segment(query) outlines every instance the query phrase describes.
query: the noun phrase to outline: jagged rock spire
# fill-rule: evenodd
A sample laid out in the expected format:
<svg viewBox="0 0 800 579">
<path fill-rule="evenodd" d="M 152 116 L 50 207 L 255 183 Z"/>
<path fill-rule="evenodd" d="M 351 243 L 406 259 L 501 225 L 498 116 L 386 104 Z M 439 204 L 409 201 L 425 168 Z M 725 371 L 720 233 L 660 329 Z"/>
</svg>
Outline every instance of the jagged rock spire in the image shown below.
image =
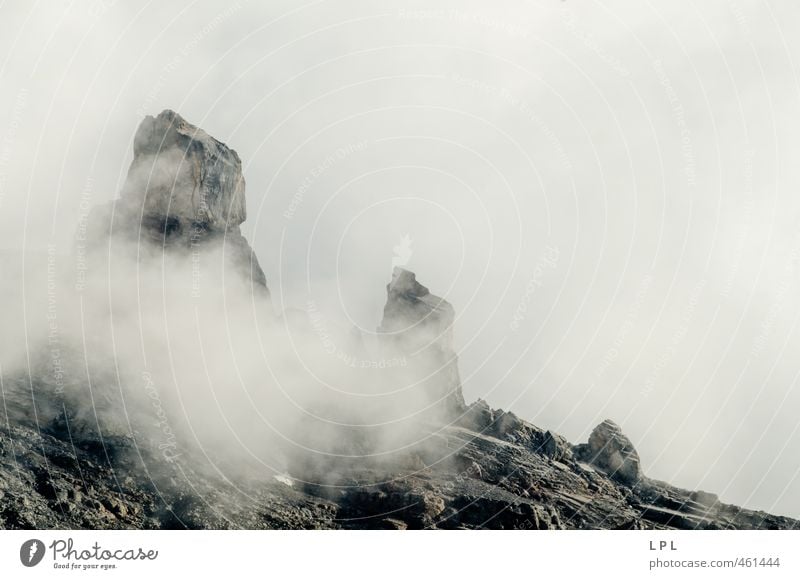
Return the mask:
<svg viewBox="0 0 800 579">
<path fill-rule="evenodd" d="M 448 417 L 458 416 L 466 409 L 461 388 L 457 357 L 453 344 L 453 328 L 455 313 L 451 304 L 442 298 L 432 294 L 428 289 L 417 281 L 414 273 L 399 267 L 394 267 L 391 283 L 387 284 L 387 298 L 382 322 L 378 330 L 388 342 L 410 357 L 413 364 L 427 374 L 425 384 L 434 400 L 438 401 L 444 415 Z"/>
<path fill-rule="evenodd" d="M 144 203 L 144 213 L 175 217 L 190 222 L 199 223 L 216 230 L 238 227 L 246 218 L 245 182 L 239 157 L 235 151 L 188 122 L 174 111 L 165 110 L 156 117 L 148 116 L 140 123 L 134 138 L 134 156 L 122 194 L 122 198 L 131 198 Z"/>
<path fill-rule="evenodd" d="M 251 281 L 257 291 L 268 294 L 265 276 L 251 247 L 240 231 L 239 225 L 246 219 L 245 185 L 240 158 L 235 151 L 184 119 L 174 111 L 166 110 L 155 117 L 148 116 L 140 123 L 134 138 L 134 157 L 119 199 L 93 209 L 88 218 L 85 242 L 88 249 L 99 248 L 104 250 L 115 241 L 135 244 L 137 255 L 151 255 L 154 250 L 195 252 L 197 256 L 210 249 L 222 249 L 225 267 Z"/>
</svg>

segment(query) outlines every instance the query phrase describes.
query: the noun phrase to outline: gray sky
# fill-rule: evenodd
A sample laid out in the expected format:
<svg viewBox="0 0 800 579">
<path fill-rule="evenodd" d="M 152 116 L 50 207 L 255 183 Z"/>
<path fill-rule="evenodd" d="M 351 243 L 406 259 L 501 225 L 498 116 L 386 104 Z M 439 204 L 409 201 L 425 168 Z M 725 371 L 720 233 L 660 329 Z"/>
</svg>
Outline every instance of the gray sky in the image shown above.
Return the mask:
<svg viewBox="0 0 800 579">
<path fill-rule="evenodd" d="M 65 253 L 87 206 L 116 197 L 130 163 L 132 136 L 141 117 L 170 107 L 237 150 L 245 165 L 249 219 L 243 226 L 267 275 L 276 308 L 318 306 L 332 322 L 373 331 L 378 324 L 395 249 L 407 234 L 412 244 L 400 252 L 420 281 L 451 302 L 458 313 L 456 334 L 467 401 L 481 398 L 579 442 L 605 417 L 617 421 L 639 449 L 646 474 L 686 487 L 718 492 L 725 501 L 800 517 L 800 460 L 798 323 L 800 139 L 797 25 L 800 11 L 791 1 L 640 2 L 510 1 L 491 8 L 484 2 L 243 2 L 224 3 L 18 2 L 0 7 L 0 249 L 42 252 L 50 243 Z"/>
</svg>

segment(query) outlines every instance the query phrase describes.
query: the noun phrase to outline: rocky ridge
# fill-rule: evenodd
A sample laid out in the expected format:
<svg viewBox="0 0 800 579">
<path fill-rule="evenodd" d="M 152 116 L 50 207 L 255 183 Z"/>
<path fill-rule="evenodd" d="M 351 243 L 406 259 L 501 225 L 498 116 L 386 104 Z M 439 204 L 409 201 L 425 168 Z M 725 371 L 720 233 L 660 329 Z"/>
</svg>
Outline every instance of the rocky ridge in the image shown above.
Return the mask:
<svg viewBox="0 0 800 579">
<path fill-rule="evenodd" d="M 8 386 L 3 400 L 7 419 L 0 430 L 0 529 L 114 528 L 119 529 L 483 529 L 799 529 L 799 521 L 722 503 L 712 493 L 684 490 L 642 476 L 622 482 L 605 458 L 584 462 L 581 448 L 516 417 L 513 413 L 493 410 L 480 400 L 469 408 L 490 420 L 478 431 L 473 425 L 428 426 L 426 442 L 396 458 L 391 468 L 374 460 L 332 461 L 324 469 L 338 469 L 339 484 L 332 486 L 299 464 L 285 475 L 259 479 L 223 480 L 187 460 L 165 461 L 161 454 L 132 437 L 111 437 L 88 433 L 72 438 L 64 420 L 55 420 L 38 429 L 29 419 L 31 400 L 10 396 Z"/>
<path fill-rule="evenodd" d="M 38 370 L 4 377 L 0 421 L 0 528 L 9 529 L 542 529 L 798 529 L 800 521 L 722 503 L 711 493 L 680 489 L 645 476 L 636 449 L 617 424 L 606 419 L 593 430 L 587 442 L 575 445 L 508 412 L 491 408 L 485 401 L 464 403 L 452 337 L 455 314 L 453 306 L 418 282 L 412 272 L 397 268 L 387 288 L 387 301 L 379 331 L 385 347 L 406 353 L 426 376 L 437 411 L 417 418 L 414 426 L 416 441 L 387 461 L 368 452 L 354 457 L 294 455 L 285 474 L 223 477 L 190 454 L 169 457 L 155 443 L 132 432 L 122 435 L 82 422 L 77 411 L 48 393 L 52 379 Z M 241 162 L 235 152 L 170 111 L 144 120 L 135 137 L 134 160 L 120 199 L 92 213 L 95 247 L 133 239 L 153 252 L 171 252 L 179 257 L 197 243 L 205 249 L 224 246 L 236 270 L 268 299 L 266 281 L 251 248 L 238 229 L 246 216 Z M 348 442 L 354 435 L 347 427 L 333 426 L 329 439 Z M 215 464 L 225 464 L 226 456 L 205 456 Z M 358 442 L 368 451 L 370 440 Z"/>
</svg>

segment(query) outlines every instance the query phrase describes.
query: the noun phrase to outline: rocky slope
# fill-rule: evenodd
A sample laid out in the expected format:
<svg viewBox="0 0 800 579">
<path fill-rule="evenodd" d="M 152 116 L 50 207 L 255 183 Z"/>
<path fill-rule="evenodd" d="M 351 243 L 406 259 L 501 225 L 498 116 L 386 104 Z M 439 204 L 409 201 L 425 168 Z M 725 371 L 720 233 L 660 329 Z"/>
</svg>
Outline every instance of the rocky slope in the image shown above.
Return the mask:
<svg viewBox="0 0 800 579">
<path fill-rule="evenodd" d="M 711 493 L 682 490 L 640 475 L 633 481 L 610 466 L 621 460 L 618 449 L 600 448 L 593 457 L 554 434 L 538 428 L 509 413 L 491 410 L 481 401 L 470 408 L 487 419 L 482 429 L 458 425 L 428 427 L 429 439 L 419 449 L 410 449 L 390 467 L 367 459 L 347 461 L 332 459 L 313 470 L 297 463 L 289 474 L 263 479 L 225 480 L 215 473 L 193 467 L 190 460 L 165 461 L 155 449 L 144 447 L 133 437 L 72 436 L 64 420 L 56 420 L 39 429 L 24 417 L 31 400 L 4 399 L 5 424 L 0 430 L 0 529 L 120 528 L 379 529 L 800 529 L 798 521 L 721 503 Z M 591 439 L 599 440 L 618 429 L 608 421 L 598 427 Z M 338 472 L 337 485 L 329 484 L 331 470 Z"/>
<path fill-rule="evenodd" d="M 116 528 L 127 529 L 224 528 L 275 529 L 800 529 L 799 521 L 721 503 L 714 494 L 679 489 L 645 477 L 635 446 L 610 419 L 596 426 L 586 443 L 576 444 L 479 400 L 467 406 L 463 399 L 452 337 L 455 316 L 452 306 L 419 283 L 413 273 L 397 268 L 387 288 L 387 300 L 378 334 L 385 353 L 410 359 L 407 371 L 428 394 L 424 410 L 407 419 L 414 435 L 387 458 L 375 441 L 393 432 L 391 422 L 366 430 L 327 421 L 323 448 L 286 452 L 286 473 L 238 467 L 225 471 L 233 456 L 207 448 L 170 452 L 136 428 L 109 431 L 96 417 L 103 400 L 93 398 L 89 409 L 59 395 L 47 365 L 29 365 L 27 371 L 3 376 L 0 415 L 0 529 Z M 192 252 L 222 248 L 224 259 L 268 301 L 266 280 L 255 256 L 238 229 L 245 217 L 244 182 L 237 153 L 169 111 L 144 120 L 134 142 L 134 160 L 120 200 L 92 212 L 90 242 L 96 250 L 120 243 L 140 259 L 168 254 L 180 261 Z M 81 380 L 77 372 L 59 380 Z M 297 427 L 300 433 L 310 430 L 305 422 Z"/>
</svg>

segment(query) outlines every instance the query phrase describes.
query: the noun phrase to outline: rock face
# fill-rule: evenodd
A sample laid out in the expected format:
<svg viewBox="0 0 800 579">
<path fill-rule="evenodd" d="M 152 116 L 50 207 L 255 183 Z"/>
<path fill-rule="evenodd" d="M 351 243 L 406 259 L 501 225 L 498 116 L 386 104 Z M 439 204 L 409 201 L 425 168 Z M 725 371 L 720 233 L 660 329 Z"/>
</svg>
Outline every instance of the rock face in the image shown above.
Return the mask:
<svg viewBox="0 0 800 579">
<path fill-rule="evenodd" d="M 86 240 L 88 248 L 106 250 L 110 245 L 116 247 L 131 245 L 138 256 L 150 256 L 160 251 L 181 252 L 206 252 L 220 250 L 224 256 L 224 266 L 250 280 L 257 290 L 267 294 L 266 278 L 255 255 L 238 227 L 246 218 L 245 183 L 239 158 L 236 152 L 185 120 L 173 111 L 165 110 L 156 117 L 148 116 L 141 122 L 134 139 L 134 157 L 119 199 L 109 204 L 95 208 L 89 215 Z"/>
<path fill-rule="evenodd" d="M 641 475 L 639 456 L 632 443 L 622 432 L 620 427 L 611 420 L 605 420 L 592 431 L 587 444 L 577 446 L 576 451 L 580 458 L 602 470 L 613 478 L 627 484 L 632 484 L 638 481 Z"/>
<path fill-rule="evenodd" d="M 451 304 L 442 298 L 431 294 L 428 288 L 417 282 L 415 274 L 395 266 L 391 281 L 387 286 L 387 299 L 381 324 L 378 329 L 387 344 L 409 357 L 422 378 L 422 385 L 429 394 L 440 415 L 444 417 L 458 417 L 466 408 L 461 389 L 457 358 L 453 343 L 453 328 L 455 313 Z"/>
<path fill-rule="evenodd" d="M 163 216 L 189 223 L 201 223 L 210 229 L 219 230 L 238 227 L 246 219 L 245 182 L 237 153 L 202 130 L 190 124 L 174 111 L 165 110 L 156 117 L 148 116 L 139 125 L 134 140 L 134 157 L 122 195 L 123 199 L 130 200 L 142 206 L 145 214 Z"/>
</svg>

